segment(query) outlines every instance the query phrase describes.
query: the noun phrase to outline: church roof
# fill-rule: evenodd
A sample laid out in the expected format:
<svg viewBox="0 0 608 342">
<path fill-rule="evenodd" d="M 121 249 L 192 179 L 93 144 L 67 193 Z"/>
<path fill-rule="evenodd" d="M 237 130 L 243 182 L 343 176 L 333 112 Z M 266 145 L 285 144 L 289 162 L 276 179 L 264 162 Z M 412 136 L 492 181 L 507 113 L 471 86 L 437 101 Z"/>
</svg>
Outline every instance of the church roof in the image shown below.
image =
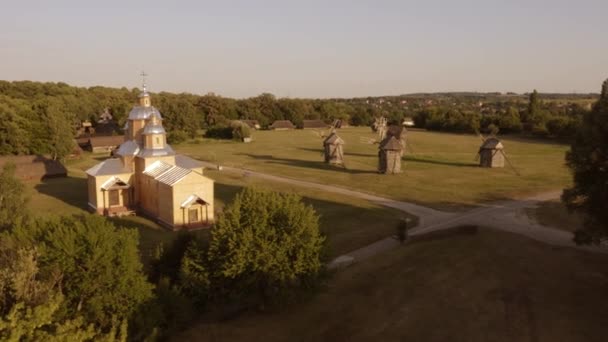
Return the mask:
<svg viewBox="0 0 608 342">
<path fill-rule="evenodd" d="M 175 151 L 172 149 L 170 145 L 166 144 L 162 149 L 155 149 L 145 148 L 141 150 L 138 154 L 138 156 L 143 158 L 148 157 L 167 156 L 171 155 L 175 155 Z"/>
<path fill-rule="evenodd" d="M 158 181 L 167 185 L 172 186 L 184 178 L 193 171 L 177 166 L 173 166 L 173 167 L 161 175 L 155 178 Z"/>
<path fill-rule="evenodd" d="M 139 146 L 135 140 L 130 140 L 121 144 L 115 153 L 116 154 L 122 156 L 133 156 L 137 155 L 140 151 L 140 147 Z"/>
<path fill-rule="evenodd" d="M 172 165 L 162 161 L 156 161 L 150 165 L 145 169 L 143 173 L 153 178 L 159 182 L 165 184 L 172 186 L 181 180 L 193 171 L 179 166 Z"/>
<path fill-rule="evenodd" d="M 200 161 L 194 159 L 187 156 L 181 155 L 176 155 L 175 157 L 175 161 L 177 166 L 182 167 L 188 169 L 200 168 L 204 167 L 204 164 Z"/>
<path fill-rule="evenodd" d="M 128 118 L 128 120 L 138 120 L 147 119 L 153 114 L 158 115 L 160 118 L 160 113 L 155 107 L 151 106 L 147 107 L 143 106 L 135 106 L 130 112 Z"/>
<path fill-rule="evenodd" d="M 111 158 L 99 163 L 86 171 L 87 174 L 93 176 L 107 175 L 111 175 L 125 173 L 131 173 L 132 171 L 130 168 L 123 164 L 121 160 L 116 158 Z"/>
<path fill-rule="evenodd" d="M 147 167 L 143 172 L 143 173 L 152 177 L 155 178 L 161 175 L 165 172 L 169 170 L 174 166 L 172 165 L 162 161 L 156 161 Z"/>
<path fill-rule="evenodd" d="M 164 128 L 161 124 L 157 124 L 147 123 L 145 127 L 142 134 L 144 135 L 153 134 L 166 134 L 166 132 Z"/>
<path fill-rule="evenodd" d="M 102 191 L 103 190 L 109 190 L 115 188 L 128 188 L 130 187 L 128 183 L 121 180 L 120 178 L 116 177 L 112 177 L 101 186 Z"/>
<path fill-rule="evenodd" d="M 196 195 L 192 194 L 194 195 L 190 195 L 185 201 L 181 203 L 180 207 L 183 208 L 187 208 L 194 204 L 195 203 L 206 204 L 204 205 L 209 204 L 209 202 Z"/>
</svg>

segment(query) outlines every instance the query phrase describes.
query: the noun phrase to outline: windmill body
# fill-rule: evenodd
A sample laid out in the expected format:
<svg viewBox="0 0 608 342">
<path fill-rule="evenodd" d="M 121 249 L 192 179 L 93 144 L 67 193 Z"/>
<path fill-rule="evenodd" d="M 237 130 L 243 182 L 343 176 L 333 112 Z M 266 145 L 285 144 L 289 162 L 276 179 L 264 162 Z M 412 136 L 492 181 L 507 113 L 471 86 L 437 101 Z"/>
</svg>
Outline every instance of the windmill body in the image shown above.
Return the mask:
<svg viewBox="0 0 608 342">
<path fill-rule="evenodd" d="M 480 167 L 496 168 L 500 168 L 504 167 L 505 162 L 504 147 L 502 143 L 497 138 L 493 137 L 484 140 L 478 152 L 479 154 Z"/>
<path fill-rule="evenodd" d="M 344 160 L 343 149 L 344 141 L 333 131 L 323 142 L 324 152 L 324 162 L 334 165 L 344 165 Z"/>
</svg>

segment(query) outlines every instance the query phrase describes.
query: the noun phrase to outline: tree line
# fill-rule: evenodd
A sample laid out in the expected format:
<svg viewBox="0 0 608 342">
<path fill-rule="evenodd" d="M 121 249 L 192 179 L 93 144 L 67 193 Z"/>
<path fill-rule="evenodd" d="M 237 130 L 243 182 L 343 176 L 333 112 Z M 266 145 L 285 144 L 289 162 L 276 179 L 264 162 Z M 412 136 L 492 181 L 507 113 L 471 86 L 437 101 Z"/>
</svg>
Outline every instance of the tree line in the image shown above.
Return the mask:
<svg viewBox="0 0 608 342">
<path fill-rule="evenodd" d="M 153 94 L 153 103 L 163 114 L 170 141 L 174 143 L 199 136 L 201 129 L 210 129 L 220 135 L 232 132 L 230 124 L 234 120 L 244 119 L 257 120 L 262 127 L 266 127 L 276 120 L 289 120 L 301 128 L 303 120 L 321 119 L 329 123 L 337 119 L 355 126 L 369 126 L 377 116 L 384 116 L 396 124 L 406 117 L 413 118 L 417 127 L 450 132 L 467 132 L 499 130 L 503 133 L 526 133 L 539 136 L 560 137 L 570 137 L 586 111 L 584 107 L 568 100 L 587 100 L 594 95 L 579 96 L 571 95 L 562 97 L 566 104 L 553 101 L 542 102 L 535 90 L 527 100 L 524 96 L 510 95 L 465 93 L 443 94 L 420 94 L 374 98 L 326 99 L 277 98 L 271 94 L 265 93 L 258 96 L 244 99 L 233 99 L 213 94 L 197 95 L 186 93 L 178 94 L 163 92 Z M 64 83 L 47 83 L 27 81 L 0 81 L 0 154 L 48 154 L 59 159 L 69 154 L 74 146 L 73 137 L 80 122 L 87 120 L 95 123 L 101 113 L 107 110 L 122 127 L 132 106 L 136 103 L 140 89 L 114 88 L 97 86 L 88 88 L 71 86 Z M 547 95 L 547 99 L 556 99 L 559 95 Z"/>
</svg>

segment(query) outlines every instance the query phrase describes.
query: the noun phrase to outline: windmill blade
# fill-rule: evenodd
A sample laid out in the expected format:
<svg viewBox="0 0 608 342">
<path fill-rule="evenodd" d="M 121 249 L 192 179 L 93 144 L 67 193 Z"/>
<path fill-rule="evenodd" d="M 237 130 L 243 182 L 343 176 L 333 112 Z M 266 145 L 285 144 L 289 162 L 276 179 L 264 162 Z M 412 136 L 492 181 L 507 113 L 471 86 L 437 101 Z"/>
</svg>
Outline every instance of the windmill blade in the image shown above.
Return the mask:
<svg viewBox="0 0 608 342">
<path fill-rule="evenodd" d="M 518 171 L 510 161 L 507 156 L 505 152 L 501 150 L 501 152 L 504 158 L 507 162 L 508 164 L 513 170 L 516 174 L 517 176 L 521 176 L 521 175 Z"/>
<path fill-rule="evenodd" d="M 375 144 L 376 142 L 376 140 L 371 138 L 364 137 L 360 137 L 360 142 L 367 144 Z"/>
<path fill-rule="evenodd" d="M 315 130 L 310 130 L 310 132 L 314 135 L 318 137 L 323 138 L 322 134 L 319 132 Z"/>
</svg>

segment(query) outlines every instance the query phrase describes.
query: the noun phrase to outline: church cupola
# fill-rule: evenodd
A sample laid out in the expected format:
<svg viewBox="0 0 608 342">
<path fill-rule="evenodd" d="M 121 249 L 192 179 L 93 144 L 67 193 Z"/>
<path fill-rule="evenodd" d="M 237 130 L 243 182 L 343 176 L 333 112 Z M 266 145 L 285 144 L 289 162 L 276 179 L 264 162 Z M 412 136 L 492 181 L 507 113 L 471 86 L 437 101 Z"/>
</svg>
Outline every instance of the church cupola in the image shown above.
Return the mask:
<svg viewBox="0 0 608 342">
<path fill-rule="evenodd" d="M 166 145 L 166 132 L 162 124 L 160 115 L 156 113 L 152 113 L 143 131 L 144 141 L 144 149 L 152 149 L 156 150 L 160 149 L 164 149 Z"/>
<path fill-rule="evenodd" d="M 140 106 L 145 107 L 150 107 L 151 105 L 150 95 L 147 91 L 145 80 L 145 77 L 148 75 L 144 72 L 141 73 L 141 74 L 143 81 L 143 87 L 142 91 L 139 96 L 139 100 Z"/>
</svg>

